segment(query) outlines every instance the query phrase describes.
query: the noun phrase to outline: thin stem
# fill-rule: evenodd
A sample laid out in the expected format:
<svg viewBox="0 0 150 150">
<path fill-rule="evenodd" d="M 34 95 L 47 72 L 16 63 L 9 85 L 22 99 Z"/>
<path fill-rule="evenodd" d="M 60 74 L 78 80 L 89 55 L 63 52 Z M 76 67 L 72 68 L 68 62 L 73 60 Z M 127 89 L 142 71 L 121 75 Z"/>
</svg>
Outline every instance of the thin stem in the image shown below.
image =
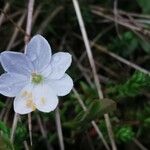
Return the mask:
<svg viewBox="0 0 150 150">
<path fill-rule="evenodd" d="M 19 29 L 16 27 L 15 26 L 14 32 L 7 47 L 6 50 L 10 50 L 13 44 L 16 39 L 17 36 L 19 32 Z M 21 27 L 22 25 L 26 15 L 25 11 L 20 18 L 17 24 L 21 29 Z"/>
<path fill-rule="evenodd" d="M 31 113 L 29 113 L 28 116 L 28 123 L 29 133 L 30 141 L 31 147 L 33 143 L 32 140 L 32 120 Z"/>
<path fill-rule="evenodd" d="M 30 35 L 31 35 L 32 21 L 33 10 L 34 4 L 34 0 L 29 0 L 28 5 L 28 13 L 27 18 L 26 33 L 27 33 L 24 39 L 25 43 L 25 53 L 26 51 L 26 47 L 29 40 Z M 29 131 L 30 143 L 32 147 L 32 121 L 31 114 L 28 114 L 28 123 Z"/>
<path fill-rule="evenodd" d="M 59 107 L 57 107 L 55 111 L 55 118 L 56 122 L 57 130 L 59 141 L 60 148 L 61 150 L 65 150 L 63 138 L 62 128 L 61 123 L 59 109 Z"/>
<path fill-rule="evenodd" d="M 4 18 L 4 17 L 5 16 L 3 12 L 0 16 L 0 27 L 2 25 Z M 3 11 L 6 12 L 7 12 L 8 8 L 9 10 L 10 4 L 8 1 L 5 6 Z"/>
<path fill-rule="evenodd" d="M 87 53 L 91 67 L 93 73 L 94 79 L 95 84 L 98 91 L 99 98 L 100 100 L 103 99 L 103 94 L 101 88 L 101 87 L 97 73 L 95 65 L 93 56 L 92 51 L 90 47 L 90 45 L 87 34 L 84 23 L 81 13 L 79 5 L 78 0 L 72 0 L 73 2 L 73 3 L 77 17 L 80 28 L 83 38 Z M 117 148 L 115 142 L 113 133 L 110 120 L 108 114 L 104 115 L 104 116 L 108 132 L 109 137 L 111 142 L 112 148 L 113 150 L 117 150 Z"/>
<path fill-rule="evenodd" d="M 26 141 L 23 142 L 25 150 L 29 150 L 29 149 L 28 145 Z"/>
<path fill-rule="evenodd" d="M 10 141 L 13 143 L 14 139 L 14 134 L 16 130 L 17 124 L 19 117 L 19 116 L 16 112 L 14 116 L 13 123 L 11 133 Z"/>
<path fill-rule="evenodd" d="M 63 7 L 61 6 L 57 7 L 51 14 L 50 16 L 48 13 L 47 19 L 46 17 L 45 21 L 43 21 L 41 25 L 40 25 L 38 30 L 37 31 L 38 34 L 42 34 L 46 28 L 49 23 L 54 19 L 61 10 L 63 10 Z"/>
<path fill-rule="evenodd" d="M 53 148 L 50 144 L 47 137 L 47 133 L 42 123 L 42 121 L 39 115 L 38 114 L 36 115 L 37 119 L 40 129 L 41 132 L 44 139 L 45 139 L 47 146 L 47 150 L 53 150 Z"/>
<path fill-rule="evenodd" d="M 28 34 L 25 36 L 25 43 L 27 44 L 29 40 L 29 38 L 31 34 L 31 28 L 32 28 L 32 15 L 33 15 L 34 0 L 29 0 L 29 3 L 28 3 L 28 16 L 27 17 L 26 33 Z M 28 35 L 28 36 L 27 36 Z"/>
<path fill-rule="evenodd" d="M 90 43 L 92 46 L 93 48 L 94 46 L 97 50 L 107 54 L 108 55 L 125 64 L 131 67 L 131 68 L 135 68 L 134 69 L 139 71 L 145 74 L 150 75 L 150 71 L 149 71 L 145 69 L 130 61 L 112 52 L 111 52 L 105 47 L 101 45 L 95 43 L 94 44 L 91 40 Z M 82 40 L 81 36 L 77 35 L 78 34 L 73 34 L 74 36 L 81 40 Z"/>
<path fill-rule="evenodd" d="M 120 56 L 119 56 L 114 53 L 109 51 L 104 47 L 97 44 L 94 44 L 94 47 L 98 50 L 103 52 L 114 58 L 123 63 L 135 69 L 136 70 L 137 70 L 145 74 L 150 75 L 150 72 L 147 70 L 129 61 L 125 59 Z"/>
<path fill-rule="evenodd" d="M 15 23 L 5 12 L 1 9 L 0 10 L 11 23 L 17 28 L 18 28 L 18 30 L 24 34 L 24 35 L 29 36 L 26 32 Z"/>
<path fill-rule="evenodd" d="M 81 17 L 81 12 L 79 6 L 78 0 L 72 0 L 74 5 L 75 10 L 79 24 L 80 28 L 83 38 L 85 46 L 89 60 L 91 67 L 94 77 L 95 84 L 97 88 L 99 97 L 101 98 L 99 99 L 103 99 L 103 94 L 101 90 L 101 85 L 100 87 L 98 76 L 96 70 L 96 68 L 94 62 L 92 51 L 90 47 L 90 46 L 87 34 L 83 20 L 82 15 Z"/>
<path fill-rule="evenodd" d="M 91 123 L 97 133 L 99 137 L 102 141 L 104 145 L 107 150 L 110 150 L 109 146 L 106 141 L 104 137 L 103 136 L 103 135 L 95 121 L 91 121 Z M 84 103 L 80 96 L 75 88 L 73 88 L 73 91 L 78 101 L 82 108 L 85 112 L 88 111 L 87 108 Z"/>
<path fill-rule="evenodd" d="M 148 150 L 145 146 L 136 139 L 133 139 L 133 142 L 142 150 Z"/>
</svg>

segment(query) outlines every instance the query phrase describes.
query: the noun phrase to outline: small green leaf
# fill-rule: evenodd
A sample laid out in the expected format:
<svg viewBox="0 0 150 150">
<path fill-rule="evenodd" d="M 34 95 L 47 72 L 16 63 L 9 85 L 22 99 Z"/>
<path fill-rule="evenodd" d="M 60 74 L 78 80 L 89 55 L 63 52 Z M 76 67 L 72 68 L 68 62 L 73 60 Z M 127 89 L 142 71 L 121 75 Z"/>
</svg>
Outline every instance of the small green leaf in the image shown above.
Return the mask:
<svg viewBox="0 0 150 150">
<path fill-rule="evenodd" d="M 140 41 L 141 46 L 145 52 L 150 54 L 150 46 L 149 42 L 145 41 Z"/>
<path fill-rule="evenodd" d="M 9 137 L 10 131 L 8 127 L 1 121 L 0 122 L 0 131 L 4 132 L 2 133 L 6 135 L 5 136 Z"/>
<path fill-rule="evenodd" d="M 66 121 L 63 125 L 67 127 L 72 128 L 83 127 L 83 130 L 89 122 L 104 115 L 105 113 L 109 113 L 115 110 L 116 108 L 116 102 L 112 101 L 114 100 L 108 99 L 102 99 L 100 100 L 92 100 L 91 104 L 87 107 L 87 111 L 83 111 L 83 110 L 79 113 L 78 114 L 72 121 L 67 122 Z"/>
<path fill-rule="evenodd" d="M 0 101 L 0 108 L 1 108 L 5 107 L 5 103 L 4 103 Z"/>
<path fill-rule="evenodd" d="M 14 150 L 13 144 L 11 143 L 9 138 L 3 134 L 1 134 L 0 137 L 0 150 Z"/>
</svg>

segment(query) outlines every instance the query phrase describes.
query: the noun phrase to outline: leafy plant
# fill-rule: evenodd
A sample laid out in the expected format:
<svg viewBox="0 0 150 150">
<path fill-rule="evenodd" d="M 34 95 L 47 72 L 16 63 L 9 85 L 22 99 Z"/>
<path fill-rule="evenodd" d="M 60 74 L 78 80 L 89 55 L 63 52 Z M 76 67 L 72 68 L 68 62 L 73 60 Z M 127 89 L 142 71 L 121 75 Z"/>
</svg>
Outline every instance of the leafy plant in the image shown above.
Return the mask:
<svg viewBox="0 0 150 150">
<path fill-rule="evenodd" d="M 116 128 L 116 137 L 118 140 L 118 141 L 127 143 L 128 142 L 129 142 L 134 138 L 135 134 L 132 129 L 131 126 L 123 125 L 125 126 L 123 126 Z"/>
<path fill-rule="evenodd" d="M 117 85 L 114 85 L 109 88 L 108 87 L 108 92 L 110 96 L 113 96 L 118 98 L 129 97 L 134 97 L 142 92 L 142 90 L 147 89 L 145 88 L 150 88 L 150 76 L 145 74 L 141 72 L 135 72 L 125 83 Z"/>
</svg>

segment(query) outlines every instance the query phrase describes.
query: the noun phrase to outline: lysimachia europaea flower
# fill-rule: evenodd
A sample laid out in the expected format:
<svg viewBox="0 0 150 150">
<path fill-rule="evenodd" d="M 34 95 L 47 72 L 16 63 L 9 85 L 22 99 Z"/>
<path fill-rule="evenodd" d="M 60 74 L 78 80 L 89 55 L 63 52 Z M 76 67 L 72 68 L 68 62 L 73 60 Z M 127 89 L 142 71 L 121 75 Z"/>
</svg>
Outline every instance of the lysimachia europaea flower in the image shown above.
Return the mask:
<svg viewBox="0 0 150 150">
<path fill-rule="evenodd" d="M 14 102 L 14 109 L 16 113 L 22 114 L 26 114 L 31 112 L 37 109 L 43 112 L 48 112 L 52 111 L 57 107 L 58 103 L 58 96 L 63 96 L 68 94 L 71 90 L 73 86 L 73 82 L 70 76 L 65 73 L 68 68 L 71 64 L 72 58 L 70 54 L 65 52 L 59 52 L 52 55 L 50 46 L 46 39 L 40 35 L 35 35 L 27 45 L 25 53 L 14 52 L 8 51 L 2 52 L 0 56 L 0 61 L 2 66 L 6 72 L 0 76 L 0 93 L 6 96 L 11 97 L 15 97 Z"/>
</svg>

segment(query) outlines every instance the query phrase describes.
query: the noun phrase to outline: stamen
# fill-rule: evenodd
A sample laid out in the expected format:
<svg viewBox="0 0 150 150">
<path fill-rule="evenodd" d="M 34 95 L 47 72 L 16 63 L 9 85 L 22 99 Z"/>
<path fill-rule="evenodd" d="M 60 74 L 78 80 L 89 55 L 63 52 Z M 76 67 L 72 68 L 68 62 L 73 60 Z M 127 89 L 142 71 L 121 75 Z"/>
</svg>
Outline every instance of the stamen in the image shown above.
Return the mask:
<svg viewBox="0 0 150 150">
<path fill-rule="evenodd" d="M 28 92 L 27 91 L 23 91 L 22 95 L 20 96 L 25 97 L 26 97 Z"/>
<path fill-rule="evenodd" d="M 27 101 L 26 99 L 26 106 L 34 111 L 36 108 L 35 104 L 32 99 L 28 99 Z"/>
<path fill-rule="evenodd" d="M 32 99 L 32 92 L 24 91 L 21 96 L 27 98 Z"/>
<path fill-rule="evenodd" d="M 44 106 L 46 102 L 46 99 L 43 97 L 41 97 L 41 102 Z"/>
<path fill-rule="evenodd" d="M 43 76 L 39 74 L 33 73 L 32 74 L 32 81 L 34 84 L 38 84 L 42 82 L 43 80 Z"/>
</svg>

